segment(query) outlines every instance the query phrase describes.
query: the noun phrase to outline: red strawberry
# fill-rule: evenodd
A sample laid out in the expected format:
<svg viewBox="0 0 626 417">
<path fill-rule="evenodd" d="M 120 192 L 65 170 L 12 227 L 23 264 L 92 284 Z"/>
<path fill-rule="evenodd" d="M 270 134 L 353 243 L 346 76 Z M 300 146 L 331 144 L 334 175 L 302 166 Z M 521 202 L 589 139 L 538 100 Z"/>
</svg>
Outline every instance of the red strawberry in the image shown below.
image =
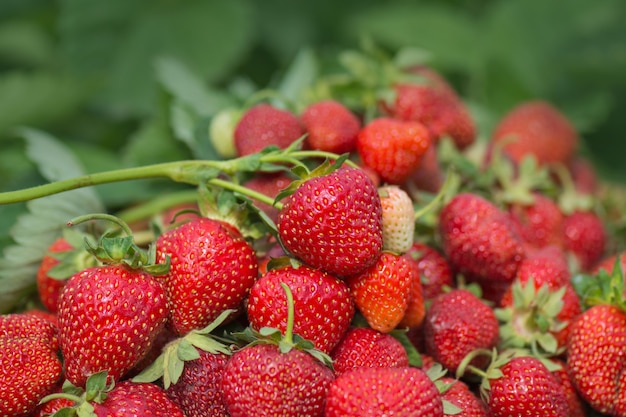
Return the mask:
<svg viewBox="0 0 626 417">
<path fill-rule="evenodd" d="M 573 255 L 577 262 L 580 270 L 584 271 L 588 271 L 603 257 L 607 242 L 607 234 L 603 223 L 599 216 L 593 212 L 589 211 L 577 211 L 565 217 L 563 228 L 564 238 L 564 244 L 567 251 Z"/>
<path fill-rule="evenodd" d="M 566 284 L 570 283 L 571 273 L 568 266 L 566 256 L 561 248 L 554 246 L 547 246 L 534 252 L 529 252 L 528 256 L 520 264 L 516 276 L 523 284 L 533 277 L 538 288 L 544 283 L 549 285 L 551 289 L 557 289 Z"/>
<path fill-rule="evenodd" d="M 411 291 L 409 296 L 409 300 L 407 308 L 403 317 L 399 324 L 399 327 L 406 328 L 412 328 L 421 325 L 425 316 L 426 307 L 423 288 L 421 280 L 422 277 L 420 268 L 418 262 L 406 254 L 402 256 L 407 259 L 411 270 L 409 274 L 411 278 Z"/>
<path fill-rule="evenodd" d="M 193 329 L 203 328 L 215 319 L 223 310 L 239 308 L 257 276 L 258 266 L 254 250 L 235 227 L 222 221 L 199 217 L 161 235 L 157 241 L 157 258 L 163 263 L 169 256 L 171 266 L 168 273 L 158 278 L 165 288 L 170 306 L 169 316 L 171 325 L 177 334 L 183 335 Z"/>
<path fill-rule="evenodd" d="M 268 146 L 274 145 L 280 148 L 285 148 L 303 135 L 304 131 L 297 117 L 289 111 L 280 109 L 269 104 L 262 103 L 254 106 L 246 111 L 236 125 L 234 133 L 234 138 L 237 154 L 241 156 L 256 153 Z"/>
<path fill-rule="evenodd" d="M 364 367 L 404 367 L 409 366 L 408 354 L 400 342 L 391 335 L 382 333 L 370 328 L 351 328 L 347 332 L 339 344 L 335 347 L 330 356 L 333 360 L 333 367 L 336 376 L 354 369 Z"/>
<path fill-rule="evenodd" d="M 492 374 L 488 374 L 486 379 L 482 386 L 481 393 L 489 409 L 489 417 L 530 416 L 559 417 L 568 417 L 567 399 L 563 390 L 555 377 L 538 358 L 527 356 L 519 356 L 508 360 L 504 365 L 498 366 L 499 372 Z"/>
<path fill-rule="evenodd" d="M 376 188 L 370 179 L 362 170 L 348 167 L 343 167 L 326 175 L 310 178 L 299 185 L 293 194 L 289 196 L 280 212 L 277 225 L 280 237 L 285 247 L 297 257 L 311 266 L 341 277 L 358 273 L 373 264 L 376 260 L 382 248 L 382 207 Z"/>
<path fill-rule="evenodd" d="M 222 353 L 211 353 L 198 348 L 199 358 L 186 362 L 180 378 L 176 383 L 169 386 L 166 390 L 168 397 L 182 409 L 187 417 L 228 417 L 228 413 L 224 402 L 221 384 L 223 371 L 230 357 Z"/>
<path fill-rule="evenodd" d="M 452 267 L 459 272 L 473 278 L 485 281 L 510 282 L 514 279 L 518 268 L 525 255 L 521 242 L 513 227 L 509 216 L 488 200 L 475 194 L 465 192 L 455 195 L 442 209 L 439 216 L 439 234 L 441 238 L 444 252 Z"/>
<path fill-rule="evenodd" d="M 626 250 L 618 253 L 613 254 L 606 257 L 596 264 L 592 272 L 596 274 L 603 270 L 609 273 L 613 271 L 616 262 L 618 258 L 621 265 L 622 270 L 626 272 Z"/>
<path fill-rule="evenodd" d="M 519 163 L 526 155 L 533 155 L 540 164 L 559 163 L 567 164 L 573 156 L 577 148 L 578 138 L 576 131 L 569 120 L 556 108 L 552 104 L 542 101 L 529 101 L 518 105 L 502 118 L 496 127 L 492 136 L 493 145 L 502 145 L 504 153 L 515 162 Z"/>
<path fill-rule="evenodd" d="M 280 191 L 288 187 L 292 181 L 292 179 L 288 174 L 281 172 L 282 173 L 262 174 L 256 175 L 243 183 L 244 186 L 248 188 L 274 198 L 278 195 Z M 275 222 L 277 221 L 279 209 L 268 204 L 255 200 L 255 205 L 262 210 Z"/>
<path fill-rule="evenodd" d="M 356 147 L 356 138 L 361 126 L 361 122 L 345 105 L 338 101 L 334 100 L 326 100 L 311 104 L 304 110 L 300 117 L 301 122 L 307 134 L 305 142 L 310 148 L 340 154 L 353 151 Z"/>
<path fill-rule="evenodd" d="M 420 242 L 414 242 L 411 248 L 405 256 L 409 256 L 417 261 L 420 272 L 424 299 L 429 300 L 441 293 L 444 287 L 452 287 L 454 284 L 452 270 L 447 260 L 438 250 L 431 246 Z"/>
<path fill-rule="evenodd" d="M 392 252 L 400 254 L 404 253 L 410 249 L 414 239 L 415 227 L 415 214 L 413 202 L 407 192 L 394 185 L 387 185 L 378 188 L 382 206 L 382 215 L 383 249 Z"/>
<path fill-rule="evenodd" d="M 33 413 L 32 417 L 49 417 L 54 415 L 55 413 L 64 408 L 69 408 L 73 407 L 76 403 L 72 400 L 67 398 L 55 398 L 57 399 L 52 399 L 38 406 Z"/>
<path fill-rule="evenodd" d="M 445 390 L 441 395 L 443 400 L 457 407 L 461 410 L 459 413 L 452 415 L 459 417 L 488 417 L 488 412 L 486 406 L 482 400 L 474 394 L 474 393 L 466 383 L 460 380 L 448 377 L 444 377 L 436 381 L 444 384 Z"/>
<path fill-rule="evenodd" d="M 572 382 L 583 399 L 598 412 L 612 416 L 626 416 L 626 313 L 616 306 L 606 304 L 594 305 L 582 313 L 572 324 L 568 348 L 567 368 Z"/>
<path fill-rule="evenodd" d="M 0 315 L 0 338 L 35 338 L 40 340 L 55 352 L 59 349 L 58 329 L 54 324 L 47 319 L 26 313 L 15 313 L 13 314 Z"/>
<path fill-rule="evenodd" d="M 285 283 L 292 289 L 295 307 L 294 312 L 294 332 L 304 338 L 314 343 L 316 349 L 326 353 L 330 352 L 343 336 L 347 330 L 353 317 L 355 309 L 350 292 L 345 282 L 323 272 L 303 265 L 297 268 L 290 266 L 269 271 L 258 279 L 251 288 L 247 306 L 248 319 L 252 328 L 259 331 L 262 327 L 271 327 L 284 331 L 287 324 L 287 307 L 285 293 L 280 284 Z"/>
<path fill-rule="evenodd" d="M 534 202 L 528 205 L 518 204 L 510 204 L 509 211 L 520 236 L 528 243 L 536 247 L 542 247 L 550 245 L 563 246 L 563 228 L 564 216 L 556 202 L 545 196 L 539 193 L 533 193 Z"/>
<path fill-rule="evenodd" d="M 471 292 L 465 289 L 455 289 L 434 298 L 424 321 L 424 334 L 426 346 L 426 352 L 451 372 L 455 372 L 465 356 L 476 349 L 490 349 L 496 346 L 499 340 L 499 324 L 492 309 Z"/>
<path fill-rule="evenodd" d="M 138 363 L 141 358 L 149 351 L 155 338 L 164 327 L 167 319 L 167 302 L 165 292 L 160 284 L 150 274 L 121 265 L 111 265 L 89 268 L 71 277 L 64 289 L 59 300 L 59 335 L 61 350 L 63 354 L 67 378 L 76 385 L 83 386 L 90 374 L 104 370 L 108 370 L 111 379 L 118 380 Z"/>
<path fill-rule="evenodd" d="M 567 399 L 569 412 L 568 417 L 585 417 L 585 407 L 582 400 L 572 383 L 568 373 L 566 363 L 560 359 L 552 358 L 549 360 L 554 363 L 559 369 L 552 370 L 552 373 L 563 390 Z"/>
<path fill-rule="evenodd" d="M 129 381 L 123 381 L 115 385 L 112 390 L 108 392 L 106 398 L 100 403 L 94 404 L 94 412 L 99 417 L 117 417 L 140 416 L 169 417 L 186 417 L 183 412 L 167 395 L 160 386 L 150 383 L 136 383 Z"/>
<path fill-rule="evenodd" d="M 403 120 L 420 122 L 426 126 L 435 140 L 445 136 L 451 137 L 459 148 L 465 148 L 475 140 L 476 132 L 475 125 L 465 106 L 449 83 L 437 72 L 433 69 L 425 66 L 411 67 L 410 72 L 419 76 L 425 80 L 421 83 L 400 83 L 395 86 L 396 97 L 390 112 L 393 117 Z"/>
<path fill-rule="evenodd" d="M 443 417 L 443 403 L 436 386 L 421 369 L 412 367 L 401 367 L 399 368 L 359 368 L 340 375 L 331 386 L 326 402 L 325 417 L 379 417 L 385 415 L 391 415 L 399 417 Z"/>
<path fill-rule="evenodd" d="M 418 272 L 410 266 L 410 259 L 387 252 L 383 252 L 376 263 L 362 273 L 347 278 L 347 283 L 353 296 L 356 306 L 371 327 L 380 332 L 387 333 L 394 329 L 404 317 L 408 307 L 411 293 L 413 278 L 410 274 Z"/>
<path fill-rule="evenodd" d="M 444 184 L 445 180 L 445 174 L 438 159 L 438 152 L 436 146 L 430 146 L 428 148 L 422 157 L 419 167 L 410 174 L 403 184 L 403 187 L 412 193 L 415 191 L 424 191 L 436 194 Z"/>
<path fill-rule="evenodd" d="M 357 138 L 357 151 L 363 163 L 378 173 L 383 181 L 394 184 L 399 184 L 405 181 L 419 166 L 422 158 L 430 145 L 431 139 L 428 131 L 420 122 L 404 121 L 385 117 L 372 120 L 361 129 Z"/>
<path fill-rule="evenodd" d="M 40 299 L 43 305 L 51 312 L 57 313 L 57 304 L 60 293 L 66 281 L 67 280 L 58 280 L 48 276 L 48 271 L 53 267 L 59 264 L 59 260 L 53 257 L 51 253 L 67 251 L 74 249 L 72 245 L 63 237 L 59 237 L 49 246 L 47 254 L 43 256 L 42 260 L 37 272 L 37 286 Z"/>
<path fill-rule="evenodd" d="M 62 375 L 62 366 L 56 352 L 44 340 L 34 337 L 14 337 L 0 336 L 0 415 L 10 417 L 26 416 L 33 412 L 41 399 L 55 390 Z"/>
</svg>

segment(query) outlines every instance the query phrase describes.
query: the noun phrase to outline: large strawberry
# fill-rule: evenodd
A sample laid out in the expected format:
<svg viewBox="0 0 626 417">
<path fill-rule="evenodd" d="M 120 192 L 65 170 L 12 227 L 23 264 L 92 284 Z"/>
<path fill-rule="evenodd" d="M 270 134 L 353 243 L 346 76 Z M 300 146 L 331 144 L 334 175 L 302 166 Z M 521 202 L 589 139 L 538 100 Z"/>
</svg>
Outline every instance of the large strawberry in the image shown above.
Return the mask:
<svg viewBox="0 0 626 417">
<path fill-rule="evenodd" d="M 376 263 L 361 273 L 347 278 L 347 282 L 354 299 L 357 308 L 372 328 L 384 333 L 392 331 L 403 319 L 409 305 L 414 277 L 419 271 L 411 266 L 413 260 L 388 252 L 382 252 Z"/>
<path fill-rule="evenodd" d="M 494 204 L 482 197 L 476 194 L 465 192 L 455 195 L 444 207 L 439 214 L 439 235 L 442 241 L 443 249 L 447 258 L 454 269 L 470 277 L 485 281 L 493 281 L 509 283 L 514 279 L 518 268 L 525 255 L 521 240 L 514 229 L 509 216 Z"/>
<path fill-rule="evenodd" d="M 383 181 L 393 184 L 399 184 L 405 181 L 419 166 L 422 158 L 431 144 L 431 139 L 428 131 L 420 122 L 404 121 L 391 118 L 380 117 L 371 121 L 362 128 L 357 137 L 357 151 L 363 163 L 378 173 Z"/>
<path fill-rule="evenodd" d="M 20 417 L 28 415 L 33 412 L 41 399 L 54 391 L 62 376 L 62 365 L 55 351 L 42 339 L 35 337 L 20 337 L 0 336 L 0 415 L 8 417 Z"/>
<path fill-rule="evenodd" d="M 294 300 L 294 332 L 313 343 L 317 349 L 326 353 L 330 352 L 343 336 L 349 327 L 355 311 L 353 299 L 345 282 L 324 272 L 303 265 L 297 268 L 289 266 L 283 268 L 270 270 L 259 278 L 251 288 L 247 306 L 247 314 L 251 327 L 257 331 L 266 326 L 284 331 L 287 324 L 287 309 L 285 295 L 280 283 L 288 285 L 292 289 Z"/>
<path fill-rule="evenodd" d="M 344 166 L 330 173 L 304 180 L 286 200 L 279 214 L 277 225 L 280 238 L 288 250 L 307 264 L 341 277 L 358 273 L 373 264 L 376 260 L 382 248 L 382 209 L 380 199 L 375 186 L 365 172 L 359 169 Z"/>
<path fill-rule="evenodd" d="M 165 288 L 170 308 L 169 315 L 171 326 L 180 336 L 193 329 L 203 328 L 215 319 L 223 310 L 240 308 L 242 303 L 257 276 L 258 266 L 256 256 L 253 249 L 236 228 L 230 224 L 220 220 L 199 217 L 161 235 L 156 242 L 157 258 L 164 263 L 169 257 L 170 267 L 169 273 L 158 278 Z"/>
<path fill-rule="evenodd" d="M 443 403 L 436 385 L 422 369 L 411 367 L 387 368 L 371 368 L 361 367 L 345 373 L 339 376 L 331 386 L 326 402 L 325 417 L 379 417 L 385 415 L 391 415 L 399 417 L 411 417 L 415 416 L 430 417 L 443 417 Z"/>
<path fill-rule="evenodd" d="M 266 416 L 301 417 L 323 417 L 325 400 L 331 383 L 334 379 L 333 371 L 326 365 L 331 362 L 328 356 L 311 348 L 312 344 L 293 333 L 294 317 L 294 303 L 291 288 L 284 283 L 280 285 L 286 293 L 288 317 L 284 335 L 277 330 L 271 333 L 270 328 L 263 329 L 263 335 L 251 331 L 253 337 L 250 344 L 236 351 L 226 365 L 222 377 L 222 386 L 224 398 L 230 417 Z"/>
<path fill-rule="evenodd" d="M 492 309 L 479 298 L 467 289 L 454 289 L 433 299 L 424 321 L 424 328 L 426 347 L 426 352 L 450 371 L 455 372 L 465 357 L 471 352 L 477 349 L 490 349 L 496 346 L 499 340 L 499 332 L 498 321 Z"/>
<path fill-rule="evenodd" d="M 514 161 L 518 163 L 527 155 L 533 155 L 540 164 L 559 163 L 568 164 L 575 153 L 578 145 L 578 134 L 571 123 L 564 114 L 553 105 L 544 101 L 528 101 L 520 104 L 515 107 L 500 120 L 493 133 L 492 140 L 494 145 L 501 146 L 505 154 Z"/>
<path fill-rule="evenodd" d="M 356 146 L 356 139 L 361 126 L 359 118 L 340 102 L 335 100 L 325 100 L 311 104 L 305 108 L 300 117 L 301 122 L 307 134 L 305 142 L 310 148 L 340 154 L 353 151 Z"/>
<path fill-rule="evenodd" d="M 373 329 L 365 327 L 355 327 L 348 330 L 340 342 L 333 350 L 330 355 L 333 361 L 333 368 L 336 376 L 357 368 L 366 367 L 404 367 L 409 365 L 409 359 L 406 351 L 400 342 L 392 336 L 388 334 L 381 333 Z"/>
</svg>

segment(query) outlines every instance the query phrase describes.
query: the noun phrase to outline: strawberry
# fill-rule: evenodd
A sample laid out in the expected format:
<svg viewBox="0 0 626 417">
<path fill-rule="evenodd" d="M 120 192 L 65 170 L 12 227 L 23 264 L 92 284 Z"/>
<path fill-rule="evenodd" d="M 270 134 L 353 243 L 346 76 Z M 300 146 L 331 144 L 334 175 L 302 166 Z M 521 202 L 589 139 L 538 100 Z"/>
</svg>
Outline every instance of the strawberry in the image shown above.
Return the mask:
<svg viewBox="0 0 626 417">
<path fill-rule="evenodd" d="M 415 259 L 419 267 L 424 299 L 429 300 L 441 293 L 444 287 L 452 287 L 454 284 L 452 270 L 446 258 L 436 249 L 432 246 L 421 242 L 414 242 L 411 248 L 405 255 Z"/>
<path fill-rule="evenodd" d="M 62 365 L 55 351 L 42 339 L 35 337 L 22 337 L 0 336 L 0 415 L 10 417 L 26 416 L 33 412 L 41 399 L 54 391 L 62 376 Z"/>
<path fill-rule="evenodd" d="M 417 271 L 410 266 L 410 260 L 402 256 L 383 251 L 376 263 L 360 274 L 348 277 L 346 281 L 349 287 L 357 308 L 372 328 L 383 333 L 388 333 L 398 325 L 406 313 L 410 300 L 413 278 L 410 274 Z"/>
<path fill-rule="evenodd" d="M 357 135 L 361 127 L 361 123 L 357 116 L 348 109 L 345 105 L 338 101 L 334 100 L 324 100 L 308 105 L 301 114 L 300 120 L 307 134 L 305 143 L 309 148 L 340 154 L 353 151 L 356 147 L 356 141 Z"/>
<path fill-rule="evenodd" d="M 487 375 L 481 386 L 481 395 L 488 407 L 490 417 L 528 416 L 563 417 L 568 417 L 568 406 L 565 394 L 559 383 L 547 367 L 537 358 L 529 356 L 518 356 L 507 360 L 504 364 L 496 362 L 497 366 L 487 370 Z"/>
<path fill-rule="evenodd" d="M 112 390 L 107 393 L 106 399 L 99 404 L 94 404 L 94 410 L 97 416 L 116 417 L 125 417 L 131 415 L 139 415 L 159 417 L 186 417 L 183 412 L 166 394 L 159 386 L 149 383 L 134 383 L 130 381 L 123 381 L 115 385 Z"/>
<path fill-rule="evenodd" d="M 438 159 L 438 151 L 436 146 L 430 146 L 423 155 L 419 166 L 409 176 L 402 185 L 406 189 L 412 194 L 418 191 L 423 191 L 435 194 L 438 192 L 445 182 L 445 174 Z"/>
<path fill-rule="evenodd" d="M 626 271 L 626 251 L 620 251 L 622 252 L 612 254 L 607 256 L 595 265 L 592 271 L 593 274 L 598 274 L 602 270 L 607 271 L 605 272 L 611 273 L 615 266 L 616 261 L 619 259 L 620 264 L 623 271 Z"/>
<path fill-rule="evenodd" d="M 370 328 L 358 327 L 354 327 L 349 329 L 339 343 L 333 350 L 330 355 L 333 361 L 333 367 L 336 376 L 354 369 L 364 367 L 404 367 L 409 366 L 408 354 L 400 342 L 391 335 L 382 333 Z"/>
<path fill-rule="evenodd" d="M 45 318 L 36 316 L 28 313 L 15 313 L 11 314 L 0 315 L 0 338 L 35 338 L 40 340 L 55 352 L 59 349 L 58 329 L 54 324 Z"/>
<path fill-rule="evenodd" d="M 278 173 L 260 174 L 252 177 L 241 184 L 254 191 L 259 192 L 268 196 L 274 198 L 278 195 L 280 191 L 286 188 L 290 185 L 292 178 L 287 174 L 283 172 Z M 279 209 L 268 204 L 255 200 L 254 201 L 255 205 L 260 209 L 264 211 L 272 221 L 276 222 L 278 217 Z"/>
<path fill-rule="evenodd" d="M 407 71 L 422 78 L 423 82 L 410 83 L 406 82 L 396 84 L 394 88 L 396 95 L 392 108 L 387 110 L 392 117 L 403 120 L 420 122 L 426 126 L 434 141 L 446 135 L 452 138 L 458 148 L 462 149 L 468 146 L 475 140 L 476 134 L 475 124 L 465 106 L 458 96 L 456 92 L 444 77 L 434 69 L 426 66 L 415 66 Z"/>
<path fill-rule="evenodd" d="M 415 214 L 413 206 L 413 202 L 408 194 L 396 185 L 387 185 L 378 188 L 382 206 L 382 221 L 383 243 L 383 249 L 400 254 L 404 253 L 409 250 L 413 242 L 415 229 Z"/>
<path fill-rule="evenodd" d="M 402 256 L 408 260 L 408 264 L 410 269 L 409 275 L 411 278 L 411 290 L 407 307 L 404 315 L 398 326 L 404 328 L 413 328 L 421 325 L 425 316 L 426 307 L 425 303 L 424 292 L 422 284 L 420 267 L 417 261 L 406 254 Z"/>
<path fill-rule="evenodd" d="M 521 240 L 514 230 L 509 216 L 495 205 L 477 194 L 465 192 L 456 195 L 444 206 L 440 213 L 438 230 L 445 255 L 453 268 L 468 277 L 485 281 L 493 281 L 509 283 L 514 279 L 519 265 L 525 256 Z"/>
<path fill-rule="evenodd" d="M 427 353 L 451 372 L 455 372 L 465 356 L 476 349 L 490 349 L 496 346 L 499 340 L 499 324 L 493 310 L 474 294 L 465 289 L 454 289 L 446 293 L 442 293 L 433 299 L 424 321 L 424 333 Z"/>
<path fill-rule="evenodd" d="M 563 246 L 563 228 L 564 216 L 558 205 L 550 198 L 540 193 L 533 193 L 533 203 L 527 205 L 519 204 L 511 204 L 508 210 L 511 216 L 519 234 L 524 241 L 533 246 L 538 247 L 542 247 L 550 245 Z"/>
<path fill-rule="evenodd" d="M 299 138 L 305 133 L 297 117 L 289 111 L 280 109 L 269 104 L 264 103 L 258 104 L 244 112 L 236 125 L 234 132 L 234 142 L 237 153 L 240 156 L 256 153 L 271 145 L 284 149 Z"/>
<path fill-rule="evenodd" d="M 342 167 L 328 174 L 307 179 L 298 186 L 293 194 L 288 196 L 279 214 L 277 225 L 281 241 L 291 253 L 312 267 L 321 269 L 340 277 L 356 274 L 367 268 L 375 262 L 382 248 L 382 207 L 376 188 L 369 177 L 362 170 L 349 167 Z"/>
<path fill-rule="evenodd" d="M 422 157 L 430 146 L 431 140 L 428 130 L 420 122 L 404 121 L 382 117 L 373 120 L 366 124 L 360 131 L 357 137 L 357 151 L 363 163 L 378 173 L 383 181 L 393 184 L 401 184 L 419 167 Z"/>
<path fill-rule="evenodd" d="M 326 353 L 330 352 L 343 336 L 349 327 L 355 311 L 354 303 L 346 283 L 333 276 L 318 270 L 303 265 L 297 268 L 290 266 L 271 270 L 260 277 L 251 288 L 247 306 L 247 314 L 250 325 L 254 330 L 259 330 L 263 327 L 270 327 L 284 331 L 287 324 L 287 310 L 284 291 L 281 287 L 281 283 L 285 283 L 292 289 L 295 307 L 294 314 L 294 332 L 304 338 L 314 343 L 316 349 Z"/>
<path fill-rule="evenodd" d="M 561 248 L 554 246 L 547 246 L 533 252 L 529 252 L 527 257 L 520 264 L 516 276 L 522 283 L 527 282 L 532 276 L 538 288 L 545 283 L 549 285 L 551 289 L 557 289 L 564 285 L 570 283 L 571 273 L 569 269 L 566 256 L 564 252 Z"/>
<path fill-rule="evenodd" d="M 53 257 L 52 253 L 68 251 L 74 249 L 72 245 L 63 237 L 58 237 L 48 248 L 48 253 L 43 256 L 42 260 L 37 272 L 37 286 L 40 299 L 43 305 L 51 312 L 57 313 L 57 304 L 60 293 L 66 281 L 54 279 L 48 276 L 48 271 L 55 266 L 59 264 L 59 260 Z"/>
<path fill-rule="evenodd" d="M 141 270 L 119 264 L 92 267 L 72 276 L 66 284 L 59 300 L 59 338 L 65 366 L 67 378 L 76 385 L 83 386 L 89 375 L 106 369 L 113 380 L 118 380 L 138 363 L 150 349 L 155 338 L 164 327 L 167 319 L 167 303 L 165 291 L 153 276 Z"/>
<path fill-rule="evenodd" d="M 599 216 L 591 211 L 577 211 L 565 217 L 563 228 L 564 245 L 566 250 L 572 255 L 576 262 L 579 270 L 584 271 L 588 271 L 603 257 L 607 242 L 607 234 L 603 222 Z"/>
<path fill-rule="evenodd" d="M 277 329 L 265 328 L 262 335 L 250 328 L 246 329 L 252 337 L 248 339 L 250 343 L 235 352 L 225 366 L 222 377 L 222 386 L 224 398 L 230 417 L 256 416 L 313 417 L 322 417 L 324 409 L 324 404 L 330 385 L 334 379 L 333 371 L 326 365 L 331 363 L 330 358 L 323 353 L 311 348 L 312 343 L 293 333 L 294 325 L 294 302 L 293 293 L 288 284 L 281 283 L 287 302 L 287 322 L 283 337 Z"/>
<path fill-rule="evenodd" d="M 454 406 L 458 407 L 461 411 L 453 416 L 462 417 L 488 417 L 488 412 L 483 400 L 476 396 L 469 386 L 461 380 L 448 377 L 444 377 L 436 381 L 445 387 L 441 395 L 442 400 L 446 401 Z"/>
<path fill-rule="evenodd" d="M 558 368 L 551 371 L 564 392 L 567 400 L 569 412 L 567 417 L 585 417 L 585 407 L 582 400 L 571 381 L 566 364 L 562 359 L 552 358 L 549 360 L 554 363 Z"/>
<path fill-rule="evenodd" d="M 503 117 L 495 128 L 491 139 L 493 145 L 502 146 L 503 152 L 512 160 L 518 164 L 526 155 L 533 155 L 539 164 L 563 163 L 567 165 L 574 155 L 577 149 L 579 139 L 576 130 L 566 116 L 550 103 L 538 100 L 524 102 L 518 105 Z"/>
<path fill-rule="evenodd" d="M 163 262 L 169 257 L 171 267 L 168 273 L 158 278 L 165 288 L 170 307 L 169 314 L 170 324 L 177 334 L 183 335 L 193 329 L 203 328 L 217 317 L 223 310 L 239 308 L 257 276 L 258 266 L 254 250 L 235 227 L 226 222 L 202 217 L 199 217 L 162 234 L 156 241 L 156 258 Z"/>
<path fill-rule="evenodd" d="M 391 415 L 401 417 L 421 416 L 426 417 L 443 417 L 443 403 L 436 386 L 421 369 L 412 367 L 386 368 L 368 368 L 362 367 L 342 374 L 332 383 L 326 400 L 325 417 L 379 417 L 383 415 Z"/>
<path fill-rule="evenodd" d="M 610 304 L 600 304 L 591 307 L 585 311 L 572 323 L 568 348 L 567 368 L 572 382 L 583 399 L 594 409 L 601 413 L 613 416 L 626 416 L 626 374 L 625 370 L 626 358 L 625 342 L 626 338 L 626 313 L 618 307 Z"/>
</svg>

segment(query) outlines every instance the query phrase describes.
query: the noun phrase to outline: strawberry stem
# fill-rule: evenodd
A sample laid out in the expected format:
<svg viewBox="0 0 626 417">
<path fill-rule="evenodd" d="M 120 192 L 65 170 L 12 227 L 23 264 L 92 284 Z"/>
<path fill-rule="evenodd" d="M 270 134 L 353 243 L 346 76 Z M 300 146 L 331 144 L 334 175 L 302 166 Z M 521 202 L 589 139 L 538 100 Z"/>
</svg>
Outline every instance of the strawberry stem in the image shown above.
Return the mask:
<svg viewBox="0 0 626 417">
<path fill-rule="evenodd" d="M 118 225 L 124 232 L 128 236 L 132 236 L 132 232 L 127 224 L 117 217 L 109 214 L 101 213 L 94 213 L 92 214 L 82 215 L 74 218 L 66 223 L 69 228 L 87 221 L 94 220 L 105 220 L 110 221 Z"/>
<path fill-rule="evenodd" d="M 289 287 L 285 283 L 281 282 L 280 284 L 285 292 L 287 300 L 287 323 L 283 340 L 287 343 L 291 345 L 293 344 L 293 333 L 295 310 L 293 295 Z"/>
</svg>

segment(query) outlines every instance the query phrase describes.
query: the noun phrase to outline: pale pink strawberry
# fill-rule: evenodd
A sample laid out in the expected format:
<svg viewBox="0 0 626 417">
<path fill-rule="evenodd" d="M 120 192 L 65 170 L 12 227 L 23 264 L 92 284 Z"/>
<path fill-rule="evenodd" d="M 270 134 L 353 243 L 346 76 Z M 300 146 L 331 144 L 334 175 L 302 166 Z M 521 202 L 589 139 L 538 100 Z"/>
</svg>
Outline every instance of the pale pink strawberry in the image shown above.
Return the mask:
<svg viewBox="0 0 626 417">
<path fill-rule="evenodd" d="M 378 190 L 381 199 L 382 209 L 382 215 L 383 249 L 400 254 L 404 253 L 410 249 L 413 243 L 415 228 L 415 214 L 412 200 L 406 192 L 397 186 L 393 185 L 380 186 Z"/>
</svg>

